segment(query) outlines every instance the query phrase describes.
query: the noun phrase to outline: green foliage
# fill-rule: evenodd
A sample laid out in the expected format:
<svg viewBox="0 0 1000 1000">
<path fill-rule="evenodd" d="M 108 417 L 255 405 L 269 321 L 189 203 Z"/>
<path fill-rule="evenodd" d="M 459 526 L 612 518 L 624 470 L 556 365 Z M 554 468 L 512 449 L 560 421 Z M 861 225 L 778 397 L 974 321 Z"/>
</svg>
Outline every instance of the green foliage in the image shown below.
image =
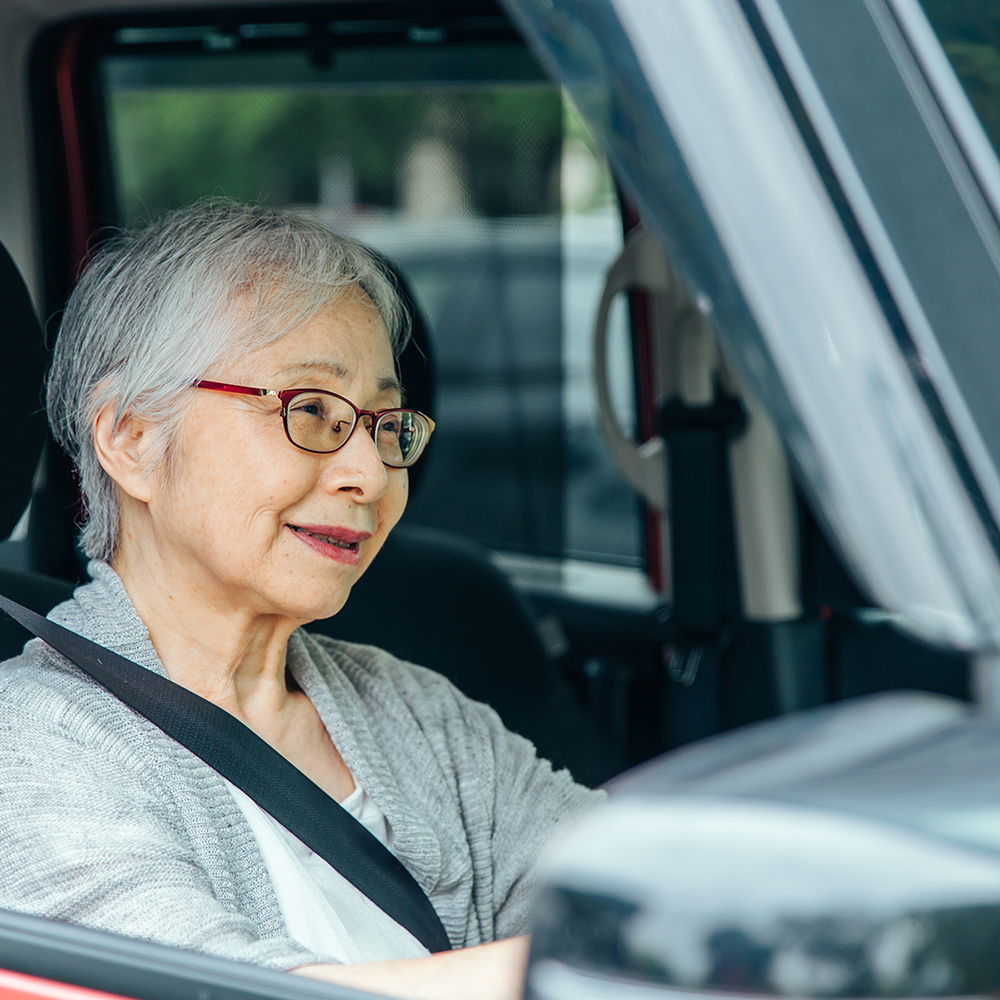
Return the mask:
<svg viewBox="0 0 1000 1000">
<path fill-rule="evenodd" d="M 1000 7 L 995 0 L 920 0 L 923 9 L 943 44 L 960 39 L 996 46 L 1000 44 Z"/>
<path fill-rule="evenodd" d="M 399 203 L 400 171 L 416 140 L 432 138 L 451 150 L 463 168 L 473 210 L 488 215 L 558 212 L 557 171 L 562 142 L 562 111 L 560 95 L 550 87 L 521 87 L 469 91 L 314 93 L 270 86 L 266 88 L 120 90 L 109 95 L 108 116 L 122 215 L 130 220 L 213 193 L 276 204 L 310 204 L 318 201 L 324 165 L 332 157 L 342 157 L 352 165 L 359 205 L 392 208 Z"/>
<path fill-rule="evenodd" d="M 922 0 L 924 9 L 952 65 L 984 127 L 995 149 L 1000 150 L 1000 4 L 993 0 Z"/>
<path fill-rule="evenodd" d="M 586 213 L 615 202 L 616 198 L 613 181 L 603 155 L 590 129 L 573 101 L 567 94 L 563 99 L 564 173 L 562 194 L 564 199 L 563 210 L 570 213 Z"/>
<path fill-rule="evenodd" d="M 945 44 L 945 50 L 994 147 L 1000 151 L 1000 50 L 991 45 L 959 41 L 952 41 Z"/>
</svg>

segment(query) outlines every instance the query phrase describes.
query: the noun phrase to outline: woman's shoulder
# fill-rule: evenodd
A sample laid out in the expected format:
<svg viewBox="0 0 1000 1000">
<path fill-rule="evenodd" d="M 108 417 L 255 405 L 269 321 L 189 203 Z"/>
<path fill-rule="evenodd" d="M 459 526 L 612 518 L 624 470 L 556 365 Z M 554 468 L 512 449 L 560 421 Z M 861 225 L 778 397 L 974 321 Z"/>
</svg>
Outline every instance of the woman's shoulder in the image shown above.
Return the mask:
<svg viewBox="0 0 1000 1000">
<path fill-rule="evenodd" d="M 139 717 L 109 692 L 40 640 L 35 639 L 27 643 L 21 654 L 0 663 L 0 752 L 20 757 L 26 754 L 45 756 L 55 763 L 59 758 L 91 753 L 114 765 L 124 765 L 130 770 L 144 770 L 142 761 L 150 755 L 141 753 L 141 746 L 147 745 L 152 725 Z"/>
<path fill-rule="evenodd" d="M 67 714 L 71 714 L 89 701 L 90 689 L 96 689 L 97 685 L 61 656 L 55 653 L 39 639 L 32 639 L 25 646 L 21 654 L 0 663 L 0 723 L 12 721 L 46 723 L 61 726 Z"/>
<path fill-rule="evenodd" d="M 468 697 L 443 675 L 431 669 L 401 659 L 378 647 L 348 642 L 299 630 L 304 646 L 330 697 L 351 727 L 363 718 L 365 727 L 379 739 L 382 751 L 390 755 L 419 753 L 436 759 L 447 771 L 482 774 L 493 770 L 498 759 L 514 753 L 527 760 L 536 758 L 532 743 L 506 728 L 500 717 L 491 707 Z"/>
</svg>

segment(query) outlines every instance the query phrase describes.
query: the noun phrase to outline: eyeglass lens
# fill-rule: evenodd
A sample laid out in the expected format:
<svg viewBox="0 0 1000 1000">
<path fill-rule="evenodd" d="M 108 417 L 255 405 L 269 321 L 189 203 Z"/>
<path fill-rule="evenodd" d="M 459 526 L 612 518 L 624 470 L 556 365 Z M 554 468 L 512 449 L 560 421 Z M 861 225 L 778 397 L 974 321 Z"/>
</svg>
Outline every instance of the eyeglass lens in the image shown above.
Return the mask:
<svg viewBox="0 0 1000 1000">
<path fill-rule="evenodd" d="M 347 402 L 335 396 L 322 393 L 304 392 L 292 398 L 287 405 L 286 425 L 289 437 L 294 444 L 309 451 L 327 453 L 335 451 L 345 444 L 351 433 L 356 417 L 355 412 Z M 384 463 L 393 467 L 405 467 L 415 462 L 421 453 L 428 438 L 430 429 L 425 418 L 415 411 L 402 410 L 385 413 L 378 419 L 373 436 L 379 456 Z"/>
</svg>

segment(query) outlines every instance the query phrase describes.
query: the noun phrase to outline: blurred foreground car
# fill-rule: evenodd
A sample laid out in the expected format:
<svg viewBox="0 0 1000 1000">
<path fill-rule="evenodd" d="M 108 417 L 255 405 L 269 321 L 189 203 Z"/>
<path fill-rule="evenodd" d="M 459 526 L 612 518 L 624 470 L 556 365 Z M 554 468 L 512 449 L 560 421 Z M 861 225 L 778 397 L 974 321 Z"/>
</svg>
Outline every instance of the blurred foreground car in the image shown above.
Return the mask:
<svg viewBox="0 0 1000 1000">
<path fill-rule="evenodd" d="M 280 203 L 364 239 L 398 263 L 412 292 L 419 336 L 401 363 L 412 403 L 435 415 L 441 430 L 406 520 L 340 616 L 313 627 L 374 643 L 439 669 L 592 784 L 674 748 L 682 750 L 616 780 L 612 805 L 556 848 L 544 871 L 528 987 L 536 998 L 628 997 L 695 989 L 805 996 L 950 995 L 996 990 L 996 730 L 989 714 L 1000 704 L 1000 395 L 994 390 L 1000 305 L 1000 165 L 983 125 L 994 125 L 1000 19 L 993 4 L 896 0 L 516 0 L 428 4 L 395 0 L 302 4 L 39 3 L 30 8 L 0 3 L 1 170 L 0 235 L 30 284 L 39 313 L 55 315 L 89 246 L 109 227 L 213 192 Z M 72 472 L 49 441 L 35 406 L 43 355 L 26 306 L 4 338 L 17 405 L 9 408 L 0 589 L 45 611 L 79 579 Z M 140 999 L 350 996 L 350 992 L 11 914 L 0 916 L 0 968 Z M 366 610 L 404 576 L 420 599 L 377 633 Z M 831 701 L 904 688 L 923 689 L 839 707 Z M 14 979 L 1 989 L 45 993 L 46 985 Z M 970 687 L 987 713 L 969 717 Z M 25 638 L 4 624 L 8 650 Z"/>
</svg>

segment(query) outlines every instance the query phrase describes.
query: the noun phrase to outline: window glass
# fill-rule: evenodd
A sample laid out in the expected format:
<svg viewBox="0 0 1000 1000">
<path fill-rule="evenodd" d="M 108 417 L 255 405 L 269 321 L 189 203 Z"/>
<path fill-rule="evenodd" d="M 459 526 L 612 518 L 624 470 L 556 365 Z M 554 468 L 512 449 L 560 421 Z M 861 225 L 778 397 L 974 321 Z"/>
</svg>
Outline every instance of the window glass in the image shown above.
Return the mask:
<svg viewBox="0 0 1000 1000">
<path fill-rule="evenodd" d="M 1000 150 L 1000 6 L 993 0 L 921 0 L 921 4 L 989 138 L 995 149 Z"/>
<path fill-rule="evenodd" d="M 590 338 L 605 269 L 622 247 L 621 213 L 607 169 L 573 108 L 520 46 L 350 50 L 325 67 L 294 51 L 213 54 L 145 51 L 143 31 L 119 31 L 118 47 L 101 62 L 112 176 L 121 220 L 129 223 L 208 194 L 285 206 L 381 250 L 400 265 L 429 324 L 435 359 L 437 430 L 422 484 L 406 515 L 408 522 L 460 531 L 496 549 L 637 564 L 642 543 L 637 501 L 611 466 L 598 432 L 590 372 Z M 635 416 L 624 312 L 618 312 L 613 361 L 616 396 L 626 422 Z"/>
</svg>

